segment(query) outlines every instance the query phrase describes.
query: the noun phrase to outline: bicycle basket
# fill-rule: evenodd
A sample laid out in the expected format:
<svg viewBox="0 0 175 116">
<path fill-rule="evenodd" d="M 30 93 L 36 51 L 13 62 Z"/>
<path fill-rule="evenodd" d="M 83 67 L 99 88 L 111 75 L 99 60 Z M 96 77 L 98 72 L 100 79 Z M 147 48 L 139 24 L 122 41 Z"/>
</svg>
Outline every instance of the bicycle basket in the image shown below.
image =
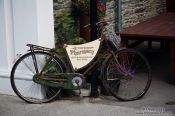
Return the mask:
<svg viewBox="0 0 175 116">
<path fill-rule="evenodd" d="M 119 35 L 118 37 L 113 30 L 112 32 L 111 28 L 110 30 L 109 27 L 106 27 L 104 34 L 105 33 L 106 40 L 107 38 L 110 42 L 111 40 L 111 42 L 117 49 L 120 48 L 121 39 Z"/>
</svg>

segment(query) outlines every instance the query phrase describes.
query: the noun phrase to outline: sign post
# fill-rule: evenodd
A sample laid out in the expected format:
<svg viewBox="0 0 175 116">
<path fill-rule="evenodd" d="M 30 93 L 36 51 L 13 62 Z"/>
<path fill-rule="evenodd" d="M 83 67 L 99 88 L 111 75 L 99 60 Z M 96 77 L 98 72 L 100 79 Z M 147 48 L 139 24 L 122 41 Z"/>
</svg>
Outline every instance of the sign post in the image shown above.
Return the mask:
<svg viewBox="0 0 175 116">
<path fill-rule="evenodd" d="M 97 20 L 97 0 L 90 0 L 90 17 L 91 31 L 91 41 L 94 40 L 98 39 L 97 38 L 97 24 L 96 26 Z"/>
<path fill-rule="evenodd" d="M 90 0 L 90 17 L 91 31 L 91 41 L 94 40 L 98 39 L 97 38 L 97 24 L 96 26 L 97 20 L 97 0 Z M 92 72 L 91 81 L 91 91 L 90 96 L 93 97 L 97 97 L 98 95 L 98 75 L 97 68 L 95 67 Z"/>
</svg>

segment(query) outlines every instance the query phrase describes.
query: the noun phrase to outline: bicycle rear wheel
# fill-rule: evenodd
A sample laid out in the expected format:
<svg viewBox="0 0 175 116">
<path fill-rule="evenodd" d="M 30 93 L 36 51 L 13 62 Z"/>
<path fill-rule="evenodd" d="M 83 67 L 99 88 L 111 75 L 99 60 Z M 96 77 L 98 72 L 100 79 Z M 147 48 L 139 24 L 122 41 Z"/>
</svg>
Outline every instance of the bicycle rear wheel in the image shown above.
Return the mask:
<svg viewBox="0 0 175 116">
<path fill-rule="evenodd" d="M 54 99 L 60 92 L 61 88 L 49 87 L 47 85 L 43 84 L 39 84 L 35 82 L 34 81 L 34 76 L 40 73 L 44 66 L 46 70 L 42 72 L 47 73 L 55 73 L 53 74 L 61 73 L 65 72 L 65 68 L 60 60 L 52 55 L 46 52 L 43 52 L 37 51 L 35 52 L 31 52 L 24 55 L 17 60 L 12 69 L 11 74 L 11 84 L 13 89 L 17 96 L 21 98 L 23 100 L 30 103 L 43 103 L 48 102 Z M 46 67 L 45 65 L 48 60 L 49 59 L 50 59 Z M 32 59 L 35 59 L 35 64 L 37 65 L 34 65 L 34 60 Z M 46 83 L 48 82 L 46 81 L 45 81 Z"/>
<path fill-rule="evenodd" d="M 151 69 L 149 64 L 145 57 L 142 54 L 135 50 L 131 49 L 125 49 L 120 51 L 119 51 L 107 59 L 105 65 L 104 65 L 102 70 L 103 74 L 102 78 L 104 86 L 110 91 L 113 96 L 120 100 L 124 101 L 128 101 L 140 99 L 142 97 L 143 97 L 149 88 L 151 83 Z"/>
</svg>

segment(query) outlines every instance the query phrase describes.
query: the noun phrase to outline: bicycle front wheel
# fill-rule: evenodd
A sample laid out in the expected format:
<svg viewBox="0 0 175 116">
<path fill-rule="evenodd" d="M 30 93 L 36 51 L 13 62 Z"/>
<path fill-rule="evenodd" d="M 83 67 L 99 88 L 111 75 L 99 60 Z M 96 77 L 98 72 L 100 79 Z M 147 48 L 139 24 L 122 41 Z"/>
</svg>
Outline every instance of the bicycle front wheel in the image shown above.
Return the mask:
<svg viewBox="0 0 175 116">
<path fill-rule="evenodd" d="M 137 51 L 132 49 L 125 49 L 117 52 L 107 59 L 105 64 L 103 67 L 103 74 L 102 78 L 104 86 L 110 91 L 113 96 L 120 100 L 124 101 L 128 101 L 140 99 L 142 97 L 143 97 L 149 88 L 151 83 L 151 71 L 149 63 L 143 55 Z"/>
<path fill-rule="evenodd" d="M 65 68 L 60 60 L 55 57 L 52 55 L 46 52 L 42 52 L 38 51 L 36 52 L 31 52 L 24 55 L 17 60 L 12 69 L 11 74 L 11 84 L 13 89 L 17 96 L 21 98 L 23 100 L 30 103 L 43 103 L 48 102 L 52 100 L 59 94 L 61 89 L 60 88 L 48 87 L 47 84 L 41 84 L 34 82 L 34 76 L 40 73 L 41 71 L 41 69 L 45 74 L 46 72 L 46 71 L 43 71 L 43 67 L 45 67 L 49 73 L 55 73 L 53 74 L 61 73 L 65 72 Z M 47 61 L 47 66 L 45 66 L 46 64 Z M 48 82 L 46 81 L 45 81 L 46 83 Z M 48 61 L 49 58 L 49 63 Z"/>
</svg>

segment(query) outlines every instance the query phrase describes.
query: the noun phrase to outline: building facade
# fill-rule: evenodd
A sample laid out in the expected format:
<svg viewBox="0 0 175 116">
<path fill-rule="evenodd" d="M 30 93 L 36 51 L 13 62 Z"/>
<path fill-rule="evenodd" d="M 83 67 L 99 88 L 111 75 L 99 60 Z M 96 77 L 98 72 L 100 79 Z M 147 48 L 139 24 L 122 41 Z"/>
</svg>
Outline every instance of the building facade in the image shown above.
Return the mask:
<svg viewBox="0 0 175 116">
<path fill-rule="evenodd" d="M 66 10 L 71 11 L 71 0 L 14 0 L 0 0 L 0 58 L 0 94 L 13 94 L 10 83 L 10 72 L 15 60 L 20 54 L 24 54 L 27 50 L 26 43 L 30 43 L 52 48 L 55 43 L 54 40 L 54 19 L 53 17 L 58 15 L 62 10 Z M 136 24 L 145 20 L 149 18 L 165 12 L 165 0 L 110 0 L 106 3 L 107 11 L 107 18 L 112 21 L 114 26 L 117 25 L 121 25 L 120 29 L 121 28 L 125 28 Z M 121 8 L 117 8 L 118 5 L 115 3 L 120 3 Z M 115 23 L 120 21 L 120 24 Z M 120 16 L 120 18 L 116 17 Z M 53 10 L 54 7 L 54 12 Z"/>
<path fill-rule="evenodd" d="M 27 43 L 35 44 L 48 47 L 54 47 L 54 33 L 53 12 L 53 0 L 0 0 L 0 94 L 13 94 L 10 83 L 10 73 L 12 66 L 14 63 L 15 59 L 17 59 L 20 54 L 22 54 L 26 53 L 28 48 L 26 46 Z"/>
</svg>

